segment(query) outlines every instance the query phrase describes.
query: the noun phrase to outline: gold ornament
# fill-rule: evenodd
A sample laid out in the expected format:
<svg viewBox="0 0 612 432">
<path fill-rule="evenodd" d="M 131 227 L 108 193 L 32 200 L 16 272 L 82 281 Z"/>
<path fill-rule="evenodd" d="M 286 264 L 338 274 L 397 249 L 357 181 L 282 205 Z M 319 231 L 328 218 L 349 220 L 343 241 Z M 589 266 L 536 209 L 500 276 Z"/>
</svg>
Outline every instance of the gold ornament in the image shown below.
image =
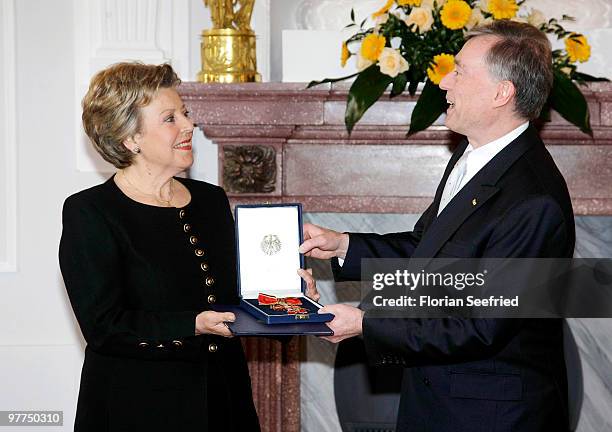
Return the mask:
<svg viewBox="0 0 612 432">
<path fill-rule="evenodd" d="M 204 0 L 204 5 L 210 9 L 213 28 L 202 32 L 201 52 L 202 62 L 202 68 L 197 77 L 198 81 L 207 83 L 214 82 L 226 83 L 243 82 L 261 82 L 261 76 L 257 71 L 255 34 L 250 25 L 255 0 Z"/>
</svg>

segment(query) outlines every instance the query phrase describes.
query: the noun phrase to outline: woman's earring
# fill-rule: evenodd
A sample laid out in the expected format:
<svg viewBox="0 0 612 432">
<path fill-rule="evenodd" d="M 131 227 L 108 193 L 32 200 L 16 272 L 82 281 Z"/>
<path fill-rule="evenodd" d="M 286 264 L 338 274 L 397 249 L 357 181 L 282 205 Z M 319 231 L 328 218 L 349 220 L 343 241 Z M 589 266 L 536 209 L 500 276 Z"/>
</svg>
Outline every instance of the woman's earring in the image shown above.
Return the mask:
<svg viewBox="0 0 612 432">
<path fill-rule="evenodd" d="M 131 151 L 135 154 L 139 154 L 140 152 L 141 151 L 139 147 L 133 147 L 135 148 Z"/>
</svg>

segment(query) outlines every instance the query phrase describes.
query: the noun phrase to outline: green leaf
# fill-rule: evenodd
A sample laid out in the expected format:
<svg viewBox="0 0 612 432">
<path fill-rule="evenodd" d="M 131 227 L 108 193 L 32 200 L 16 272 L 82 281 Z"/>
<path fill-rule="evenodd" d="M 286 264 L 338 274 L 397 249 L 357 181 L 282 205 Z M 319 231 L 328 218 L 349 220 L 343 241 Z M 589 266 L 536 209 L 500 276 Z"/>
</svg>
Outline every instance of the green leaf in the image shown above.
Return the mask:
<svg viewBox="0 0 612 432">
<path fill-rule="evenodd" d="M 408 136 L 420 131 L 424 130 L 428 127 L 442 114 L 446 111 L 446 100 L 445 91 L 441 90 L 439 86 L 434 84 L 428 79 L 412 113 L 410 127 Z"/>
<path fill-rule="evenodd" d="M 358 72 L 344 77 L 336 78 L 328 78 L 318 81 L 312 81 L 307 85 L 307 89 L 312 87 L 326 83 L 333 83 L 341 81 L 357 76 L 360 73 Z"/>
<path fill-rule="evenodd" d="M 409 93 L 412 96 L 414 96 L 418 87 L 419 81 L 415 80 L 411 80 L 408 87 Z"/>
<path fill-rule="evenodd" d="M 351 10 L 350 17 L 352 22 L 354 23 L 355 21 L 355 13 L 353 7 Z"/>
<path fill-rule="evenodd" d="M 574 74 L 576 78 L 582 80 L 582 81 L 593 82 L 609 82 L 610 80 L 606 78 L 602 77 L 595 77 L 588 74 L 583 73 L 579 72 L 575 72 Z"/>
<path fill-rule="evenodd" d="M 348 132 L 351 133 L 355 124 L 361 119 L 364 114 L 383 94 L 388 86 L 394 80 L 389 76 L 381 73 L 377 65 L 372 65 L 360 73 L 352 85 L 349 91 L 346 111 L 345 114 L 345 124 Z"/>
<path fill-rule="evenodd" d="M 593 134 L 590 124 L 590 120 L 587 102 L 584 96 L 573 82 L 569 78 L 559 71 L 554 71 L 554 79 L 553 88 L 549 100 L 550 106 L 569 122 L 580 128 L 580 130 L 592 136 Z"/>
<path fill-rule="evenodd" d="M 390 97 L 392 98 L 398 96 L 402 94 L 406 88 L 406 86 L 408 83 L 408 78 L 406 73 L 401 73 L 394 79 Z"/>
</svg>

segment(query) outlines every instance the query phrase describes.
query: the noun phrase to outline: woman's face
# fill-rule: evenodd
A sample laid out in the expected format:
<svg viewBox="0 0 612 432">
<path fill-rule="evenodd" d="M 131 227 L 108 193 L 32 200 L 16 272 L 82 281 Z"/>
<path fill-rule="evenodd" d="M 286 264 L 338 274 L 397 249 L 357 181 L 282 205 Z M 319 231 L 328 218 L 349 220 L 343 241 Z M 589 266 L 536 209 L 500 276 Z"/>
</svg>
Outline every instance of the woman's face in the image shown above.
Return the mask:
<svg viewBox="0 0 612 432">
<path fill-rule="evenodd" d="M 192 146 L 193 122 L 189 119 L 187 111 L 180 97 L 174 88 L 161 88 L 150 103 L 141 109 L 142 131 L 134 136 L 134 140 L 141 150 L 140 154 L 143 161 L 150 170 L 165 172 L 166 171 L 173 175 L 189 168 L 193 162 Z"/>
</svg>

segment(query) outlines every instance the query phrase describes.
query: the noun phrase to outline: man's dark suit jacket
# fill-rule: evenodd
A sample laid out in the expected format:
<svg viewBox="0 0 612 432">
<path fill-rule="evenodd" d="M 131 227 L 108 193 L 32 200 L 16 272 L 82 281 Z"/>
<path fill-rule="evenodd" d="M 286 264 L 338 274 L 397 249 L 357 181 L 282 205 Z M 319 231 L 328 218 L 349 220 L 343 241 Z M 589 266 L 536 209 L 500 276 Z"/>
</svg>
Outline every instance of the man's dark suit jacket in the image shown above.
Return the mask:
<svg viewBox="0 0 612 432">
<path fill-rule="evenodd" d="M 363 338 L 369 358 L 377 365 L 405 365 L 403 378 L 397 431 L 496 431 L 568 431 L 568 419 L 566 373 L 563 351 L 562 319 L 369 319 L 367 312 L 363 322 Z M 376 257 L 398 258 L 403 257 L 572 257 L 575 243 L 575 231 L 572 207 L 565 181 L 534 128 L 530 127 L 500 152 L 467 183 L 440 214 L 436 217 L 443 189 L 451 170 L 467 146 L 467 141 L 461 144 L 452 157 L 437 190 L 434 201 L 417 222 L 414 231 L 388 234 L 350 234 L 349 249 L 343 266 L 332 263 L 337 280 L 358 280 L 361 258 Z"/>
</svg>

